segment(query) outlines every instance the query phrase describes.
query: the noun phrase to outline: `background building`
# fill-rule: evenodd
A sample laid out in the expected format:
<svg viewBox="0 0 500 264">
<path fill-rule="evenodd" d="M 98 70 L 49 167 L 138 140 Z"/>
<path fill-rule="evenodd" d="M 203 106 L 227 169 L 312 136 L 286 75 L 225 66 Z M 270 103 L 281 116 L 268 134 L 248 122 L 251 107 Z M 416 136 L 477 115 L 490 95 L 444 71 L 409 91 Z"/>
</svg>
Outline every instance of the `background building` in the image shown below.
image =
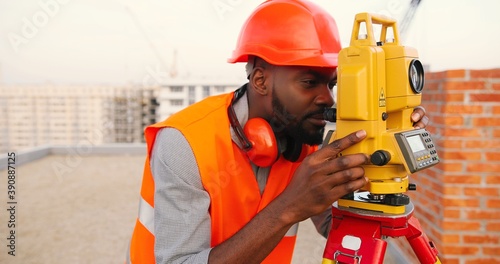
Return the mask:
<svg viewBox="0 0 500 264">
<path fill-rule="evenodd" d="M 147 88 L 136 86 L 107 86 L 103 85 L 87 86 L 22 85 L 0 86 L 0 152 L 17 151 L 32 147 L 44 145 L 73 145 L 85 140 L 95 145 L 106 143 L 133 143 L 144 142 L 143 131 L 146 126 L 168 117 L 174 113 L 208 96 L 215 95 L 232 91 L 239 87 L 240 83 L 225 83 L 221 81 L 211 81 L 173 80 L 165 84 Z"/>
<path fill-rule="evenodd" d="M 143 126 L 156 122 L 157 105 L 157 88 L 98 86 L 64 86 L 42 85 L 16 85 L 0 87 L 0 152 L 18 151 L 23 149 L 47 144 L 54 145 L 74 145 L 86 139 L 94 144 L 126 142 L 130 143 L 143 142 Z"/>
<path fill-rule="evenodd" d="M 158 113 L 159 120 L 163 120 L 174 113 L 208 96 L 220 94 L 233 91 L 242 85 L 244 83 L 231 83 L 219 81 L 194 80 L 173 80 L 166 84 L 161 86 L 159 92 L 159 115 Z"/>
</svg>

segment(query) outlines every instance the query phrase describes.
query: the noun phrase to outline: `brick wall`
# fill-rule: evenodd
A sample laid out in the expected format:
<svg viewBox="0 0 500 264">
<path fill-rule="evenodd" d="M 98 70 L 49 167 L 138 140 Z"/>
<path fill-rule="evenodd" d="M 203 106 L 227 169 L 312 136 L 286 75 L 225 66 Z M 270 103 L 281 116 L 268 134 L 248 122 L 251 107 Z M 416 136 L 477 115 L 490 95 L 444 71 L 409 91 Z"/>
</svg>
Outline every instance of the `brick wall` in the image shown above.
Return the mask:
<svg viewBox="0 0 500 264">
<path fill-rule="evenodd" d="M 416 207 L 415 215 L 419 220 L 425 233 L 435 244 L 439 251 L 442 263 L 450 264 L 479 263 L 500 263 L 500 69 L 489 70 L 452 70 L 426 74 L 426 82 L 421 103 L 426 109 L 431 121 L 428 129 L 432 134 L 441 160 L 440 164 L 411 176 L 411 182 L 417 183 L 417 191 L 408 193 Z M 412 262 L 418 263 L 405 239 L 395 239 L 396 243 Z"/>
</svg>

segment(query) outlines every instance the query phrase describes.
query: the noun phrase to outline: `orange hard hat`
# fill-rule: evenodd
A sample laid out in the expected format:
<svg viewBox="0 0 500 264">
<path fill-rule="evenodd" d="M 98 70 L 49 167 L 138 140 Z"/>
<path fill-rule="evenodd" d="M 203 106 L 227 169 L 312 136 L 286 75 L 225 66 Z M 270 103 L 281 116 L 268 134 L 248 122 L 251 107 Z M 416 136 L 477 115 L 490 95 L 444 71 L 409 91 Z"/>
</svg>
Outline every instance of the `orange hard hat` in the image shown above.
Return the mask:
<svg viewBox="0 0 500 264">
<path fill-rule="evenodd" d="M 247 62 L 249 55 L 257 56 L 274 65 L 293 66 L 337 67 L 339 53 L 341 46 L 337 26 L 332 16 L 319 6 L 308 1 L 302 0 L 268 0 L 258 6 L 245 22 L 239 36 L 236 48 L 228 62 L 232 63 L 241 62 Z"/>
</svg>

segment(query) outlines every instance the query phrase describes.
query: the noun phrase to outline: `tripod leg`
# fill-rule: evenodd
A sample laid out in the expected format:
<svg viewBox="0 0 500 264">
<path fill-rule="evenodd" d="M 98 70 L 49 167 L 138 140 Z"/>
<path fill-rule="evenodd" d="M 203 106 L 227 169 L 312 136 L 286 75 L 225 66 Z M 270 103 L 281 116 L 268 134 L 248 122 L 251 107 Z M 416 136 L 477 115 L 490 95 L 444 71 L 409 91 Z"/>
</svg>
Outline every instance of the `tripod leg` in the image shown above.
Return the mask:
<svg viewBox="0 0 500 264">
<path fill-rule="evenodd" d="M 441 263 L 437 256 L 438 254 L 436 247 L 434 245 L 427 237 L 423 232 L 419 222 L 416 218 L 412 216 L 408 221 L 408 231 L 406 235 L 407 240 L 421 263 L 427 264 L 436 263 Z"/>
</svg>

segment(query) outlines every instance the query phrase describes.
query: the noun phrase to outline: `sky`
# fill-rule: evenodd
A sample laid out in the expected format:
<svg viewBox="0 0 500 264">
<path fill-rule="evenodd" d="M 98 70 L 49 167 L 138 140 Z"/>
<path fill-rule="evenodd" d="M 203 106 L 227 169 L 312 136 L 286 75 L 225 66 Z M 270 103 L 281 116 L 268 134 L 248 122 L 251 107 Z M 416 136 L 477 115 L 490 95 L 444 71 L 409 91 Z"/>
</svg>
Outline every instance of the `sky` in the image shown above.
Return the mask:
<svg viewBox="0 0 500 264">
<path fill-rule="evenodd" d="M 201 79 L 237 81 L 244 80 L 244 65 L 226 63 L 235 47 L 240 29 L 247 17 L 263 0 L 185 0 L 181 1 L 155 0 L 24 0 L 20 1 L 0 0 L 0 84 L 30 83 L 79 84 L 153 84 L 169 81 L 171 72 L 177 72 L 176 79 Z M 452 69 L 487 69 L 500 67 L 500 51 L 497 46 L 500 41 L 500 15 L 500 0 L 422 0 L 408 29 L 402 39 L 403 45 L 416 48 L 423 63 L 429 66 L 431 71 L 440 71 Z M 343 47 L 348 47 L 355 13 L 366 12 L 387 15 L 401 22 L 409 7 L 410 0 L 312 0 L 332 14 L 337 23 Z"/>
</svg>

